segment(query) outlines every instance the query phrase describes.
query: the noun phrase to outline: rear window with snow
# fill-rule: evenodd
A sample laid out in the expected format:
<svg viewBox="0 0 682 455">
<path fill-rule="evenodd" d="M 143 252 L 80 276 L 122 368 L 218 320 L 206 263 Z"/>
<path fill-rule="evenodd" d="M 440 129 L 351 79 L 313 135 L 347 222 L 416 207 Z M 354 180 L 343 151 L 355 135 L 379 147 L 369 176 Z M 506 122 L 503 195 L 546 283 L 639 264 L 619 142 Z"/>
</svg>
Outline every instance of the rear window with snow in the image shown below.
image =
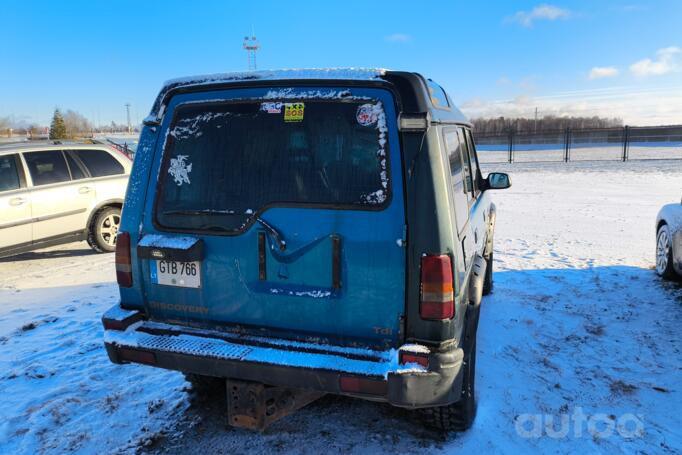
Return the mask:
<svg viewBox="0 0 682 455">
<path fill-rule="evenodd" d="M 330 100 L 285 100 L 269 99 L 225 103 L 187 104 L 177 108 L 168 132 L 157 192 L 156 219 L 162 226 L 188 229 L 238 231 L 252 217 L 267 206 L 313 206 L 354 209 L 381 209 L 389 196 L 387 124 L 381 101 L 368 99 Z"/>
</svg>

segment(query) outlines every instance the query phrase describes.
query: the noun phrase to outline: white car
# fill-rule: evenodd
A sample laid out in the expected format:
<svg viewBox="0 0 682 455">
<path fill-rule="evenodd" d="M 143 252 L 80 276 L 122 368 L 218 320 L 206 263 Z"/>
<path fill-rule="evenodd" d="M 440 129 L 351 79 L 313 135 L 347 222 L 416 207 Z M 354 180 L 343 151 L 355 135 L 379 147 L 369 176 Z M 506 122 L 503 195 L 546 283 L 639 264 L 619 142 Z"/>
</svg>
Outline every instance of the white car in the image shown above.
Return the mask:
<svg viewBox="0 0 682 455">
<path fill-rule="evenodd" d="M 0 257 L 11 255 L 68 242 L 87 240 L 90 246 L 98 252 L 114 252 L 121 211 L 132 163 L 125 155 L 107 146 L 96 144 L 81 144 L 37 145 L 0 147 Z"/>
<path fill-rule="evenodd" d="M 682 201 L 681 203 L 669 204 L 662 207 L 657 217 L 656 224 L 656 270 L 659 275 L 669 279 L 682 277 Z"/>
</svg>

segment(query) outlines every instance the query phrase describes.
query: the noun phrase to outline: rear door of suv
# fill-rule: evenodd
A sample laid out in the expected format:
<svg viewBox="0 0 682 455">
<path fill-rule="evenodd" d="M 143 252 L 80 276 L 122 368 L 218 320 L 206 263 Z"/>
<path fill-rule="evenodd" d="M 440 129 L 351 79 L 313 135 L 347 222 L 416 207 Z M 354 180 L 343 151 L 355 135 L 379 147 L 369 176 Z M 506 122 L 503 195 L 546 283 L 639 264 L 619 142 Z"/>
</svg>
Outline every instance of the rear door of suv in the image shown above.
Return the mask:
<svg viewBox="0 0 682 455">
<path fill-rule="evenodd" d="M 468 185 L 469 189 L 470 209 L 469 217 L 471 222 L 476 252 L 483 254 L 487 232 L 487 218 L 490 202 L 487 193 L 481 191 L 480 187 L 482 178 L 471 130 L 467 128 L 460 129 L 464 147 L 463 152 L 463 159 L 467 160 L 469 164 L 469 180 Z"/>
<path fill-rule="evenodd" d="M 451 177 L 451 199 L 454 209 L 452 213 L 453 225 L 457 227 L 457 242 L 462 250 L 462 254 L 457 254 L 460 290 L 466 278 L 466 272 L 470 267 L 475 254 L 475 245 L 474 236 L 470 219 L 470 207 L 473 203 L 473 195 L 471 189 L 471 170 L 468 159 L 468 154 L 465 145 L 465 140 L 460 127 L 448 126 L 443 129 L 443 137 L 445 148 L 448 158 Z"/>
<path fill-rule="evenodd" d="M 140 258 L 148 309 L 152 318 L 193 325 L 226 326 L 264 334 L 276 333 L 286 337 L 333 340 L 342 343 L 360 343 L 384 347 L 395 346 L 400 338 L 405 301 L 404 203 L 395 102 L 390 91 L 375 88 L 303 87 L 280 89 L 255 88 L 177 95 L 171 100 L 162 124 L 147 194 L 141 245 L 180 247 L 201 242 L 204 255 L 194 265 Z"/>
<path fill-rule="evenodd" d="M 76 169 L 71 171 L 63 150 L 51 150 L 24 152 L 23 157 L 26 162 L 32 185 L 30 192 L 31 193 L 33 224 L 33 241 L 38 242 L 70 234 L 76 234 L 85 230 L 90 208 L 95 204 L 95 188 L 83 179 L 84 175 Z"/>
<path fill-rule="evenodd" d="M 117 200 L 122 200 L 124 194 L 128 176 L 123 163 L 130 160 L 122 154 L 112 150 L 79 148 L 67 151 L 67 157 L 71 158 L 80 165 L 80 167 L 84 168 L 90 178 L 89 185 L 94 189 L 98 204 L 104 201 Z M 116 153 L 120 156 L 115 157 Z"/>
</svg>

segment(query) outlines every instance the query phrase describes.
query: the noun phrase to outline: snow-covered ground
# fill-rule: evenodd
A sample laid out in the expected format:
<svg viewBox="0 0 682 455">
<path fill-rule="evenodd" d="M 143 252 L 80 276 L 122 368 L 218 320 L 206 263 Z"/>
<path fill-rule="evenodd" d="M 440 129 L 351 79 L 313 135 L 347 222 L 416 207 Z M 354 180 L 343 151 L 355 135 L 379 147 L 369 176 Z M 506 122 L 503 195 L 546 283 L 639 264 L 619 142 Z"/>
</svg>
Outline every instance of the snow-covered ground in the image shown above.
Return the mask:
<svg viewBox="0 0 682 455">
<path fill-rule="evenodd" d="M 264 434 L 226 428 L 223 397 L 196 398 L 178 373 L 160 371 L 149 367 L 110 365 L 102 346 L 100 314 L 117 300 L 111 255 L 93 255 L 82 243 L 21 256 L 19 260 L 0 260 L 0 438 L 0 453 L 64 452 L 98 453 L 146 450 L 163 453 L 360 452 L 397 453 L 424 450 L 434 453 L 679 453 L 682 449 L 682 338 L 682 286 L 660 281 L 653 272 L 654 218 L 661 204 L 678 201 L 682 195 L 682 161 L 485 165 L 485 170 L 509 171 L 514 187 L 494 195 L 498 208 L 495 260 L 495 291 L 483 303 L 478 339 L 477 392 L 480 406 L 473 428 L 465 433 L 443 437 L 416 425 L 412 414 L 386 405 L 339 397 L 326 397 L 273 425 Z M 540 425 L 554 422 L 554 433 Z"/>
<path fill-rule="evenodd" d="M 0 453 L 112 453 L 141 446 L 171 419 L 174 414 L 185 409 L 184 380 L 177 373 L 153 370 L 136 366 L 121 368 L 109 362 L 102 344 L 101 316 L 118 298 L 112 254 L 97 255 L 83 242 L 0 260 L 0 398 Z"/>
</svg>

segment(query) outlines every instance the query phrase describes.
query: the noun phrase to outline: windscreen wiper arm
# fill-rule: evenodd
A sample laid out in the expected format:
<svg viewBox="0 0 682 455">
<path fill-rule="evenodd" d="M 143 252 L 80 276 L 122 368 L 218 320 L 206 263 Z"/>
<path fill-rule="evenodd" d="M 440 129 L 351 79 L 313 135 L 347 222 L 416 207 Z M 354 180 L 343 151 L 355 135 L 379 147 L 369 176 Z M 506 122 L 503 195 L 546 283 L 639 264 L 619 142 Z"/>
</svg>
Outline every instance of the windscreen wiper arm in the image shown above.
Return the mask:
<svg viewBox="0 0 682 455">
<path fill-rule="evenodd" d="M 238 215 L 235 213 L 204 210 L 170 210 L 163 212 L 163 215 L 184 215 L 188 216 L 207 215 Z M 286 251 L 286 242 L 280 232 L 270 224 L 258 216 L 255 216 L 255 220 L 263 226 L 278 244 L 281 251 Z M 211 226 L 211 230 L 219 230 L 220 227 L 215 226 Z"/>
<path fill-rule="evenodd" d="M 286 251 L 286 242 L 283 237 L 278 230 L 271 225 L 260 217 L 256 215 L 255 220 L 258 222 L 268 231 L 279 245 L 280 251 Z"/>
</svg>

